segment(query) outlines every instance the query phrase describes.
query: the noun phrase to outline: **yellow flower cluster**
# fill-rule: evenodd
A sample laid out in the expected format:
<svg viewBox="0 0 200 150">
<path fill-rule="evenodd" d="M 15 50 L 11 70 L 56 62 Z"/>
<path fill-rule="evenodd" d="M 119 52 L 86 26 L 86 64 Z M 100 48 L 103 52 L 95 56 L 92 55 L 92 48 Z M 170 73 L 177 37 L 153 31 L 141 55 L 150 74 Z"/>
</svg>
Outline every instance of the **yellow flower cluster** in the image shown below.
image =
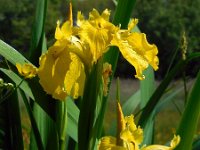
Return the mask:
<svg viewBox="0 0 200 150">
<path fill-rule="evenodd" d="M 93 64 L 97 62 L 99 58 L 101 58 L 103 54 L 107 52 L 110 46 L 117 46 L 124 57 L 129 63 L 135 67 L 136 73 L 135 77 L 139 79 L 144 79 L 142 72 L 147 68 L 149 64 L 156 70 L 158 69 L 158 59 L 157 55 L 158 51 L 156 46 L 153 44 L 149 44 L 146 39 L 146 35 L 142 33 L 132 33 L 131 31 L 137 23 L 139 21 L 137 19 L 133 19 L 129 24 L 127 30 L 121 29 L 120 30 L 120 26 L 116 26 L 109 21 L 110 11 L 106 9 L 100 15 L 97 10 L 93 9 L 89 14 L 89 19 L 86 20 L 81 12 L 78 12 L 76 22 L 77 26 L 73 26 L 72 13 L 72 9 L 70 6 L 70 12 L 69 19 L 60 26 L 60 22 L 58 21 L 55 33 L 55 37 L 56 41 L 53 46 L 50 47 L 47 52 L 40 57 L 39 63 L 40 67 L 36 70 L 40 80 L 40 83 L 46 92 L 51 95 L 56 99 L 62 100 L 69 95 L 75 98 L 82 95 L 86 76 L 90 69 Z M 33 76 L 26 76 L 26 74 L 22 74 L 20 70 L 18 71 L 27 78 L 31 77 Z"/>
<path fill-rule="evenodd" d="M 170 146 L 157 145 L 141 146 L 140 144 L 142 143 L 143 139 L 143 130 L 139 127 L 136 126 L 134 121 L 134 117 L 133 115 L 124 117 L 120 104 L 118 103 L 117 109 L 118 117 L 118 133 L 117 137 L 107 136 L 101 138 L 98 146 L 98 150 L 142 150 L 173 150 L 179 144 L 180 140 L 180 136 L 176 136 L 175 134 L 170 144 Z"/>
</svg>

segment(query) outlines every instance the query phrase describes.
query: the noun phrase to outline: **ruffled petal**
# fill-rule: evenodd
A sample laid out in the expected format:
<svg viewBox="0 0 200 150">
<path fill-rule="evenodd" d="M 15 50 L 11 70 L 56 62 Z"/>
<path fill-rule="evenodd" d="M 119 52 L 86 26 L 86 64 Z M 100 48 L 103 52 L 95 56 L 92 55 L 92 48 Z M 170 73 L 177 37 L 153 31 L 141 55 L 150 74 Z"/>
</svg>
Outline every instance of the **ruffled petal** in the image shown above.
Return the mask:
<svg viewBox="0 0 200 150">
<path fill-rule="evenodd" d="M 95 62 L 106 52 L 112 38 L 112 34 L 113 34 L 115 30 L 115 26 L 111 23 L 107 20 L 109 20 L 109 16 L 110 14 L 108 10 L 106 10 L 100 15 L 97 10 L 93 9 L 90 13 L 89 15 L 89 19 L 88 20 L 84 20 L 84 17 L 80 14 L 82 13 L 78 13 L 78 24 L 80 28 L 79 33 L 78 33 L 82 41 L 83 41 L 89 44 L 90 50 L 93 56 L 93 61 Z"/>
<path fill-rule="evenodd" d="M 55 46 L 50 47 L 48 51 L 40 57 L 40 66 L 38 70 L 38 75 L 40 79 L 40 83 L 44 89 L 47 93 L 52 95 L 54 99 L 64 100 L 66 96 L 72 96 L 73 98 L 77 98 L 77 97 L 82 95 L 84 86 L 85 76 L 84 68 L 83 64 L 78 57 L 78 56 L 73 53 L 69 52 L 71 47 L 73 50 L 73 46 L 69 45 L 69 46 L 64 43 L 58 41 L 53 45 Z"/>
<path fill-rule="evenodd" d="M 147 68 L 149 64 L 156 70 L 158 69 L 158 59 L 157 55 L 158 51 L 156 46 L 155 45 L 151 45 L 147 42 L 146 37 L 146 35 L 142 33 L 130 33 L 127 31 L 119 31 L 113 36 L 113 40 L 111 41 L 111 45 L 117 46 L 125 59 L 132 65 L 135 67 L 136 73 L 135 77 L 141 80 L 145 78 L 142 72 Z"/>
<path fill-rule="evenodd" d="M 24 64 L 22 65 L 18 63 L 17 62 L 16 66 L 18 70 L 18 71 L 20 74 L 21 75 L 25 77 L 26 78 L 32 78 L 36 76 L 37 74 L 37 68 L 31 64 Z"/>
<path fill-rule="evenodd" d="M 128 30 L 131 31 L 138 23 L 138 19 L 133 19 L 129 22 L 128 26 Z"/>
<path fill-rule="evenodd" d="M 176 136 L 175 134 L 174 137 L 171 142 L 170 144 L 170 148 L 169 146 L 157 145 L 153 145 L 142 147 L 142 149 L 140 150 L 172 150 L 176 148 L 176 147 L 180 142 L 180 136 L 178 135 Z"/>
<path fill-rule="evenodd" d="M 67 52 L 63 50 L 57 57 L 54 55 L 53 51 L 49 50 L 49 51 L 40 57 L 40 66 L 38 71 L 38 75 L 40 79 L 40 81 L 39 81 L 43 88 L 47 93 L 52 95 L 54 99 L 64 100 L 67 95 L 67 91 L 65 90 L 64 81 L 66 74 L 69 69 L 69 66 L 71 62 L 70 56 Z M 54 49 L 53 47 L 52 49 Z"/>
<path fill-rule="evenodd" d="M 59 40 L 64 39 L 69 39 L 70 41 L 70 37 L 71 37 L 73 32 L 72 29 L 71 22 L 69 21 L 64 22 L 62 26 L 61 27 L 60 29 L 60 21 L 57 21 L 57 25 L 55 33 L 55 39 Z"/>
<path fill-rule="evenodd" d="M 156 46 L 157 45 L 151 44 L 149 44 L 146 38 L 146 35 L 143 33 L 131 33 L 128 37 L 128 42 L 132 47 L 134 51 L 135 51 L 139 54 L 143 56 L 146 60 L 154 69 L 155 70 L 159 69 L 158 68 L 159 61 L 157 56 L 158 52 L 158 50 Z"/>
</svg>

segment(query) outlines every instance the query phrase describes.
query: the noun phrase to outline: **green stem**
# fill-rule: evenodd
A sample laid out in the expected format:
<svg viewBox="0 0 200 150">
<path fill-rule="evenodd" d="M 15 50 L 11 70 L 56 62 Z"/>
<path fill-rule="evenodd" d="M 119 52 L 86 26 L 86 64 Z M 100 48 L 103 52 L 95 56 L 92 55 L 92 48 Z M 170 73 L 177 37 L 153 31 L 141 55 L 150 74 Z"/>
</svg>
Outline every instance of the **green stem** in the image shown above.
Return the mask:
<svg viewBox="0 0 200 150">
<path fill-rule="evenodd" d="M 57 102 L 57 116 L 56 123 L 58 131 L 59 137 L 59 150 L 65 150 L 66 148 L 66 143 L 67 127 L 67 105 L 66 100 L 63 102 Z"/>
</svg>

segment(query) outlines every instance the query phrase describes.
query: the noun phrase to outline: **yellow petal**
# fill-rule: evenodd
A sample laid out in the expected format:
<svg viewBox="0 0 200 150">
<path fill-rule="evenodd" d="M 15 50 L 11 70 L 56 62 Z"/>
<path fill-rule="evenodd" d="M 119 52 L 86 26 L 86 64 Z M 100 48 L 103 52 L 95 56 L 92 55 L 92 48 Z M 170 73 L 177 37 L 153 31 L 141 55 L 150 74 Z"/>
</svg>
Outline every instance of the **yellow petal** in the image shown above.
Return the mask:
<svg viewBox="0 0 200 150">
<path fill-rule="evenodd" d="M 128 26 L 128 30 L 131 31 L 138 23 L 138 19 L 133 19 L 129 22 Z"/>
<path fill-rule="evenodd" d="M 77 16 L 77 25 L 80 26 L 84 23 L 85 19 L 83 15 L 80 11 L 78 11 Z"/>
<path fill-rule="evenodd" d="M 121 132 L 120 136 L 122 140 L 126 143 L 126 147 L 134 147 L 134 150 L 139 150 L 139 143 L 140 145 L 143 139 L 143 132 L 141 128 L 139 127 L 137 128 L 134 122 L 133 115 L 125 117 L 125 122 L 126 126 L 124 130 Z"/>
<path fill-rule="evenodd" d="M 117 145 L 125 146 L 124 145 L 124 143 L 122 138 L 121 137 L 121 132 L 125 130 L 126 124 L 122 110 L 121 106 L 119 102 L 117 102 Z"/>
<path fill-rule="evenodd" d="M 76 98 L 82 94 L 83 89 L 84 85 L 79 85 L 79 80 L 80 76 L 83 81 L 81 81 L 81 84 L 83 84 L 85 76 L 81 74 L 85 72 L 84 71 L 83 65 L 75 54 L 69 52 L 70 47 L 68 47 L 64 42 L 64 47 L 61 43 L 57 42 L 51 47 L 49 49 L 45 54 L 40 57 L 40 66 L 38 71 L 38 75 L 40 79 L 40 83 L 44 89 L 47 93 L 52 95 L 54 99 L 64 100 L 66 96 L 70 95 L 71 96 L 75 98 Z"/>
<path fill-rule="evenodd" d="M 93 56 L 93 61 L 95 62 L 106 52 L 112 38 L 112 35 L 115 31 L 115 26 L 111 23 L 108 21 L 109 17 L 109 12 L 110 11 L 106 10 L 100 15 L 97 10 L 93 9 L 90 13 L 89 15 L 89 19 L 88 20 L 84 20 L 82 15 L 79 12 L 78 15 L 78 25 L 80 25 L 80 28 L 79 35 L 81 38 L 81 40 L 89 44 L 91 52 Z"/>
<path fill-rule="evenodd" d="M 62 26 L 61 27 L 60 29 L 60 23 L 61 22 L 57 21 L 57 25 L 55 33 L 55 39 L 59 40 L 64 39 L 70 39 L 71 35 L 72 37 L 72 31 L 73 33 L 71 23 L 72 22 L 68 21 L 64 22 Z"/>
<path fill-rule="evenodd" d="M 83 91 L 85 78 L 84 67 L 81 61 L 80 60 L 75 54 L 71 53 L 70 52 L 70 56 L 72 61 L 70 64 L 70 67 L 65 77 L 64 83 L 65 85 L 65 89 L 67 92 L 67 94 L 72 96 L 73 98 L 77 98 L 77 97 L 82 95 Z"/>
<path fill-rule="evenodd" d="M 24 64 L 22 65 L 18 63 L 17 62 L 16 66 L 18 70 L 18 71 L 20 74 L 21 75 L 25 77 L 26 78 L 32 78 L 36 76 L 37 72 L 37 68 L 31 64 Z"/>
<path fill-rule="evenodd" d="M 149 145 L 151 146 L 144 147 L 140 150 L 172 150 L 170 147 L 161 145 Z"/>
<path fill-rule="evenodd" d="M 174 137 L 171 142 L 170 145 L 172 149 L 176 149 L 174 148 L 179 144 L 181 139 L 179 135 L 174 135 Z"/>
<path fill-rule="evenodd" d="M 141 150 L 171 150 L 175 149 L 178 144 L 179 144 L 180 140 L 180 136 L 178 135 L 176 136 L 175 134 L 174 137 L 171 142 L 170 144 L 170 148 L 169 146 L 157 145 L 153 145 L 147 146 L 142 148 Z"/>
<path fill-rule="evenodd" d="M 117 38 L 114 38 L 111 43 L 111 44 L 116 46 L 120 48 L 119 49 L 123 56 L 129 63 L 135 67 L 136 73 L 135 77 L 141 80 L 145 78 L 144 77 L 142 73 L 144 69 L 145 70 L 148 66 L 148 62 L 143 58 L 145 57 L 142 56 L 132 49 L 132 48 L 128 43 L 127 41 L 123 41 Z"/>
<path fill-rule="evenodd" d="M 158 52 L 158 50 L 156 46 L 157 45 L 152 44 L 149 44 L 146 38 L 146 35 L 143 33 L 131 33 L 127 40 L 128 40 L 129 43 L 138 54 L 143 55 L 143 56 L 147 61 L 154 69 L 155 70 L 159 69 L 158 68 L 159 61 L 157 56 Z"/>
<path fill-rule="evenodd" d="M 158 59 L 157 55 L 158 51 L 156 46 L 155 45 L 151 45 L 147 42 L 146 37 L 146 35 L 141 33 L 128 33 L 128 31 L 122 32 L 124 31 L 119 31 L 119 32 L 115 34 L 112 41 L 111 40 L 111 45 L 117 46 L 125 59 L 132 65 L 135 67 L 136 73 L 135 77 L 141 80 L 145 78 L 142 72 L 147 68 L 149 64 L 156 70 L 158 69 Z"/>
<path fill-rule="evenodd" d="M 108 136 L 101 138 L 98 145 L 98 150 L 127 150 L 125 147 L 119 146 L 116 145 L 116 138 L 111 136 Z"/>
</svg>

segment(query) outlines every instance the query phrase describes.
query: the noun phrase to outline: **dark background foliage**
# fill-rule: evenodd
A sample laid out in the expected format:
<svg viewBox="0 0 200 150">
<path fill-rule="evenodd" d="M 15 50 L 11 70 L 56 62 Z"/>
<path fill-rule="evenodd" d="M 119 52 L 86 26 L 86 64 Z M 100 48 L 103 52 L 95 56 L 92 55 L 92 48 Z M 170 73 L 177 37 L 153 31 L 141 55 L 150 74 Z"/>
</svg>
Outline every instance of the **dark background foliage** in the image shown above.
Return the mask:
<svg viewBox="0 0 200 150">
<path fill-rule="evenodd" d="M 176 49 L 178 50 L 177 54 L 173 63 L 174 65 L 181 57 L 180 43 L 182 34 L 185 31 L 188 42 L 188 54 L 194 52 L 199 51 L 200 43 L 200 38 L 197 37 L 200 35 L 200 1 L 198 0 L 150 0 L 137 0 L 133 14 L 133 18 L 139 18 L 139 23 L 138 25 L 141 31 L 147 34 L 147 38 L 150 43 L 155 43 L 158 47 L 159 51 L 160 65 L 159 69 L 156 73 L 157 78 L 163 78 L 165 75 Z M 35 7 L 35 1 L 31 0 L 0 0 L 0 38 L 27 56 L 30 47 L 31 31 L 34 17 Z M 54 33 L 56 25 L 57 20 L 65 21 L 69 3 L 65 0 L 49 0 L 48 3 L 46 24 L 45 28 L 48 46 L 50 46 L 54 41 Z M 76 11 L 81 10 L 85 15 L 94 8 L 101 11 L 107 8 L 113 11 L 115 6 L 112 0 L 81 0 L 77 1 L 73 0 L 73 4 L 74 18 L 76 18 Z M 116 74 L 116 76 L 127 77 L 132 77 L 134 74 L 134 68 L 128 64 L 124 58 L 120 56 Z M 199 69 L 200 61 L 198 60 L 189 64 L 186 70 L 186 75 L 194 76 Z"/>
</svg>

